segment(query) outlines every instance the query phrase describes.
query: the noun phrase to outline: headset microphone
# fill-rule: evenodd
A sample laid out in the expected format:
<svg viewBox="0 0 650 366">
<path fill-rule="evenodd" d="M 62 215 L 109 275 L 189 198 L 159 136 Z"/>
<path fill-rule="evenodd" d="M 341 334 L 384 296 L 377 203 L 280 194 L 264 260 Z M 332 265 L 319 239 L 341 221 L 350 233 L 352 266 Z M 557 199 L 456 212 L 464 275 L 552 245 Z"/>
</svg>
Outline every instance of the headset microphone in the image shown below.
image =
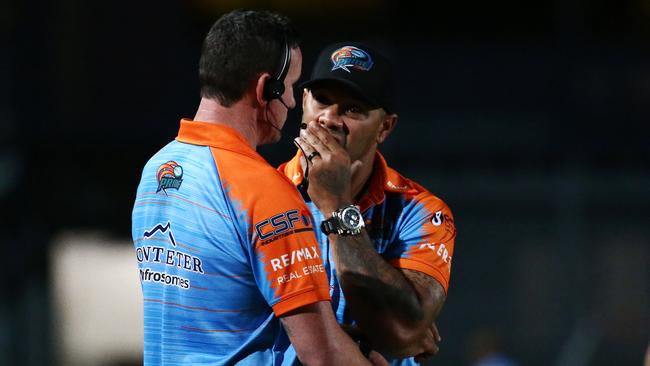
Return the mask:
<svg viewBox="0 0 650 366">
<path fill-rule="evenodd" d="M 288 110 L 286 111 L 290 110 L 290 109 L 285 103 L 282 98 L 281 96 L 279 99 L 278 97 L 278 101 L 280 101 L 280 103 Z"/>
<path fill-rule="evenodd" d="M 282 130 L 274 125 L 269 119 L 268 116 L 268 109 L 267 109 L 265 114 L 266 116 L 266 120 L 271 126 L 282 134 Z M 289 111 L 290 109 L 285 103 L 282 98 L 282 97 L 276 99 Z M 269 103 L 270 105 L 270 100 Z M 268 104 L 267 105 L 268 107 Z"/>
<path fill-rule="evenodd" d="M 282 130 L 274 125 L 268 118 L 268 117 L 267 115 L 266 122 L 279 132 L 280 132 L 281 136 L 282 134 Z"/>
</svg>

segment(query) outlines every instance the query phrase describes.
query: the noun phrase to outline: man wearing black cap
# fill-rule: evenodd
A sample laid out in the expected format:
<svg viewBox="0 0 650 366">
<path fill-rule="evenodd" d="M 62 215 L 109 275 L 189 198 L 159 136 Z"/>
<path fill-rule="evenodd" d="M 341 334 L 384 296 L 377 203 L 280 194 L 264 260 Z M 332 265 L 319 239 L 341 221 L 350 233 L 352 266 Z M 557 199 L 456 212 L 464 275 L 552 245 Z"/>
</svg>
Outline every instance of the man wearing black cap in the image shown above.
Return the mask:
<svg viewBox="0 0 650 366">
<path fill-rule="evenodd" d="M 393 359 L 392 364 L 407 365 L 426 357 L 437 352 L 440 339 L 434 322 L 442 307 L 448 287 L 456 231 L 451 211 L 445 203 L 418 184 L 402 176 L 387 165 L 378 148 L 395 127 L 399 116 L 395 113 L 392 67 L 383 56 L 364 44 L 345 42 L 327 46 L 317 60 L 310 79 L 303 84 L 303 116 L 300 135 L 294 140 L 300 149 L 292 160 L 278 167 L 301 191 L 320 229 L 318 237 L 329 281 L 333 307 L 339 323 L 361 339 L 362 348 L 378 350 Z M 289 351 L 283 364 L 291 364 L 295 359 Z"/>
<path fill-rule="evenodd" d="M 132 231 L 143 296 L 144 322 L 144 364 L 148 366 L 199 365 L 276 365 L 282 362 L 282 352 L 287 344 L 280 329 L 285 330 L 302 360 L 310 365 L 359 365 L 386 364 L 381 356 L 364 357 L 357 346 L 340 328 L 330 307 L 328 282 L 308 208 L 294 187 L 256 152 L 256 146 L 277 141 L 289 108 L 294 108 L 293 85 L 301 74 L 302 56 L 297 33 L 287 17 L 271 12 L 239 9 L 225 14 L 214 23 L 204 40 L 200 61 L 201 100 L 193 120 L 181 119 L 178 136 L 154 155 L 144 167 L 133 209 Z"/>
</svg>

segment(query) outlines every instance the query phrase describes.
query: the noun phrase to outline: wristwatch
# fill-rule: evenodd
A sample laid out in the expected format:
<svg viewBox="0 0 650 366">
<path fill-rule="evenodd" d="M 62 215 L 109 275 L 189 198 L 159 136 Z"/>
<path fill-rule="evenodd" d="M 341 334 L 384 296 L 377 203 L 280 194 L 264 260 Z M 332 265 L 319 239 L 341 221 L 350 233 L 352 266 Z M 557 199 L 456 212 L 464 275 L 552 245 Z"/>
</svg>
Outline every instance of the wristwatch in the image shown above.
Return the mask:
<svg viewBox="0 0 650 366">
<path fill-rule="evenodd" d="M 341 208 L 331 214 L 333 215 L 329 219 L 322 221 L 320 228 L 323 233 L 328 234 L 332 234 L 332 233 L 344 236 L 355 235 L 359 235 L 362 229 L 365 225 L 360 209 L 354 205 L 350 205 Z"/>
</svg>

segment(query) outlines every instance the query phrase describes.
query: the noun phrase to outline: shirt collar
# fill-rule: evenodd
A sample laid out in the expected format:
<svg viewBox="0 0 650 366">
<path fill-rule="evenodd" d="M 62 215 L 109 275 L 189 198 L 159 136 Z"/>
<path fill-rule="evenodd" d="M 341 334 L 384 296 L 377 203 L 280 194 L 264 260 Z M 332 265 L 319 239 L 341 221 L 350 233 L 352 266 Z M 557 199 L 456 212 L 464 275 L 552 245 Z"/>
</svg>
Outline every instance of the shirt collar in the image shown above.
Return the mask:
<svg viewBox="0 0 650 366">
<path fill-rule="evenodd" d="M 381 204 L 384 201 L 386 192 L 392 192 L 412 194 L 417 193 L 417 188 L 412 181 L 404 177 L 388 166 L 382 154 L 377 150 L 373 164 L 373 171 L 365 193 L 361 199 L 355 203 L 364 211 L 373 206 Z M 300 160 L 302 153 L 299 149 L 295 156 L 289 161 L 279 166 L 278 170 L 284 174 L 297 186 L 301 184 L 304 178 Z"/>
<path fill-rule="evenodd" d="M 207 146 L 223 149 L 243 154 L 254 158 L 258 160 L 265 161 L 249 144 L 249 142 L 236 130 L 223 124 L 201 122 L 183 118 L 180 122 L 180 127 L 178 135 L 176 138 L 177 141 L 196 145 Z"/>
</svg>

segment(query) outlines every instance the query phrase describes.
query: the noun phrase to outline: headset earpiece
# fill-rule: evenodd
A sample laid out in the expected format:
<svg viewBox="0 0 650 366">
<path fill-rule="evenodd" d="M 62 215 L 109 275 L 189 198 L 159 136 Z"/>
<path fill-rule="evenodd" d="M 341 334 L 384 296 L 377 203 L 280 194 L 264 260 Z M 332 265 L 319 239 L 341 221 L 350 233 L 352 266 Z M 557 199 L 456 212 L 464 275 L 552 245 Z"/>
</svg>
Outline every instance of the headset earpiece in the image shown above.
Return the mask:
<svg viewBox="0 0 650 366">
<path fill-rule="evenodd" d="M 279 81 L 274 79 L 269 79 L 266 83 L 264 89 L 264 98 L 268 101 L 275 99 L 279 99 L 284 93 L 284 89 L 285 89 L 283 81 Z"/>
<path fill-rule="evenodd" d="M 291 55 L 290 48 L 285 37 L 284 47 L 285 51 L 282 66 L 278 74 L 266 81 L 264 88 L 264 98 L 268 101 L 275 99 L 280 99 L 284 92 L 285 91 L 284 80 L 288 72 L 288 70 L 291 60 Z"/>
</svg>

